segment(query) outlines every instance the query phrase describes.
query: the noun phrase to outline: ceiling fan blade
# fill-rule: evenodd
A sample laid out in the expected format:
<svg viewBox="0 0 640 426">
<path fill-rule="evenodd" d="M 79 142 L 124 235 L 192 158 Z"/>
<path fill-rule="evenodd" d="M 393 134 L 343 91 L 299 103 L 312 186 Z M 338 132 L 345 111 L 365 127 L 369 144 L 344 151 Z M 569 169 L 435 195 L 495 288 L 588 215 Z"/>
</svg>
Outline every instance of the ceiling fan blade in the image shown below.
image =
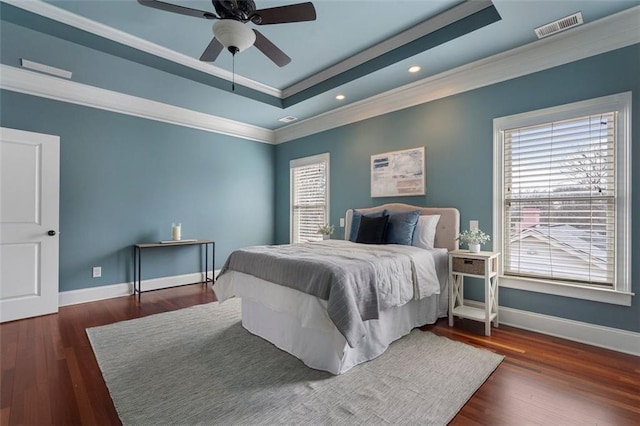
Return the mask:
<svg viewBox="0 0 640 426">
<path fill-rule="evenodd" d="M 149 7 L 154 8 L 165 11 L 196 17 L 208 19 L 219 19 L 216 15 L 210 12 L 190 8 L 176 5 L 156 0 L 137 0 L 139 4 Z"/>
<path fill-rule="evenodd" d="M 215 38 L 213 38 L 201 56 L 199 61 L 209 62 L 213 62 L 219 55 L 223 49 L 224 46 Z"/>
<path fill-rule="evenodd" d="M 314 6 L 310 1 L 305 3 L 302 3 L 263 9 L 257 10 L 252 14 L 251 19 L 252 22 L 257 25 L 265 25 L 294 22 L 311 21 L 316 20 L 316 12 Z"/>
<path fill-rule="evenodd" d="M 253 30 L 256 35 L 256 39 L 253 45 L 260 50 L 260 51 L 277 65 L 281 68 L 291 62 L 291 58 L 289 57 L 269 40 L 263 35 L 259 31 Z"/>
</svg>

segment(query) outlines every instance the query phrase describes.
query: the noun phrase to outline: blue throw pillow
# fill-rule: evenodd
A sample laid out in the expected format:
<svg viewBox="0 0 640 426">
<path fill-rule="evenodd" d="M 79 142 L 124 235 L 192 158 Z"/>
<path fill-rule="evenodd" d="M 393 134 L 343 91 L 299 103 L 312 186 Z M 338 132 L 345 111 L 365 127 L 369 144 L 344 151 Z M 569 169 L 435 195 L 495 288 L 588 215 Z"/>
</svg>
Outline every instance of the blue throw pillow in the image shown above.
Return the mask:
<svg viewBox="0 0 640 426">
<path fill-rule="evenodd" d="M 389 219 L 385 241 L 388 244 L 412 245 L 413 236 L 420 214 L 420 210 L 409 212 L 395 213 L 389 212 Z"/>
<path fill-rule="evenodd" d="M 349 237 L 349 241 L 356 242 L 361 218 L 364 215 L 360 212 L 354 209 L 353 213 L 350 231 Z M 375 213 L 366 214 L 365 216 L 370 217 L 380 217 L 385 216 L 386 210 L 385 210 Z"/>
</svg>

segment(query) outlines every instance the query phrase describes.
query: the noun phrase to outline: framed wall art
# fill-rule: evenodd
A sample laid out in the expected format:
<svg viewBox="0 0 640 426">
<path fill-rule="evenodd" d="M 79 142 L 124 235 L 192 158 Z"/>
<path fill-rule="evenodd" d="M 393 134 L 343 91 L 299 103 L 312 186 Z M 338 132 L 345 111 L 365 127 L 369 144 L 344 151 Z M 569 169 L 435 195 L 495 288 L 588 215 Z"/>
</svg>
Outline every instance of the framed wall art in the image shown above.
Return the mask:
<svg viewBox="0 0 640 426">
<path fill-rule="evenodd" d="M 371 197 L 413 196 L 426 194 L 425 147 L 419 147 L 410 149 L 373 155 L 371 157 Z"/>
</svg>

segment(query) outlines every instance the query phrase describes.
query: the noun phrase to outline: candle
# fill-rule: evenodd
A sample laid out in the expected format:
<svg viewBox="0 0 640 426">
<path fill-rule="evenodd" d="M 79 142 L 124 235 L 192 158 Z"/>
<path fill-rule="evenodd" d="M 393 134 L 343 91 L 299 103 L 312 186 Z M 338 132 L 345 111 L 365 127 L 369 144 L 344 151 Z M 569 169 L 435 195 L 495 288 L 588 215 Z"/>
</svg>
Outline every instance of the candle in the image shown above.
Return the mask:
<svg viewBox="0 0 640 426">
<path fill-rule="evenodd" d="M 172 226 L 172 238 L 174 241 L 178 241 L 181 240 L 181 224 L 179 223 L 173 223 Z"/>
</svg>

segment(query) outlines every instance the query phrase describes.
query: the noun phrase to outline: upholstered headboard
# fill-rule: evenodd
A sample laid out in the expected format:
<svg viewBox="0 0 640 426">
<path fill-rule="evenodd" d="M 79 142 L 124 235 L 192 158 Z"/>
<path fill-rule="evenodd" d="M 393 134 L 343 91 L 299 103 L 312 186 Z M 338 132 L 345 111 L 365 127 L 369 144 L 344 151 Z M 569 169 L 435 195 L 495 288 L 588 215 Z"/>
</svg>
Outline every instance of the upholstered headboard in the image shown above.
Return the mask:
<svg viewBox="0 0 640 426">
<path fill-rule="evenodd" d="M 422 207 L 399 203 L 391 203 L 369 208 L 355 209 L 362 214 L 369 214 L 384 210 L 396 212 L 404 212 L 420 210 L 422 215 L 430 215 L 439 214 L 440 218 L 437 225 L 434 246 L 437 248 L 446 248 L 449 250 L 454 250 L 459 248 L 457 237 L 460 229 L 460 216 L 459 211 L 455 208 Z M 353 215 L 353 208 L 346 211 L 345 226 L 345 240 L 348 240 L 350 233 L 350 228 Z"/>
</svg>

